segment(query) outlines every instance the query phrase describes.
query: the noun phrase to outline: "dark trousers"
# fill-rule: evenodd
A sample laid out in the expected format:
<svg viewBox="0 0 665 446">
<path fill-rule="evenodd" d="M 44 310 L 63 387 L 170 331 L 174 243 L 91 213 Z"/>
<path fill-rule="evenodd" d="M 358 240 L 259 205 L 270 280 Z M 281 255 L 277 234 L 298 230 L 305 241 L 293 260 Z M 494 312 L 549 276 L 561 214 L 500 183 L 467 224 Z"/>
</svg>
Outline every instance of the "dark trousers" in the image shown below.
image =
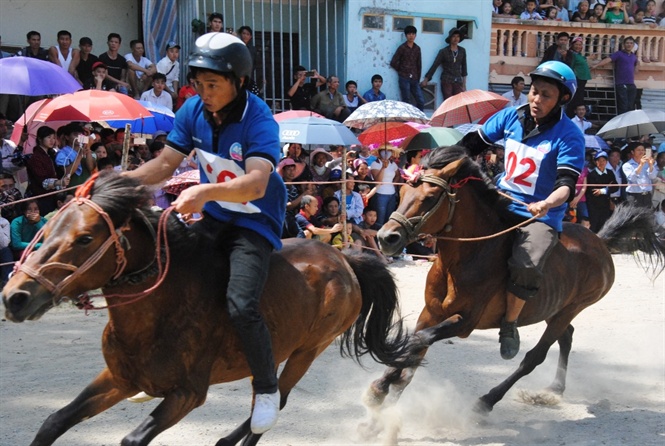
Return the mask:
<svg viewBox="0 0 665 446">
<path fill-rule="evenodd" d="M 617 115 L 622 114 L 631 110 L 635 110 L 635 104 L 637 89 L 634 84 L 616 84 L 615 87 L 616 95 L 617 111 Z"/>
<path fill-rule="evenodd" d="M 407 103 L 411 103 L 410 97 L 412 94 L 416 102 L 416 106 L 420 111 L 424 110 L 424 96 L 420 85 L 418 79 L 412 78 L 407 78 L 399 77 L 398 81 L 400 92 L 401 100 Z"/>
<path fill-rule="evenodd" d="M 641 207 L 652 208 L 652 193 L 650 192 L 642 194 L 643 193 L 630 193 L 626 192 L 626 199 L 627 203 L 636 206 Z"/>
<path fill-rule="evenodd" d="M 254 231 L 218 221 L 208 214 L 202 220 L 193 226 L 196 230 L 214 238 L 215 247 L 229 257 L 229 267 L 230 273 L 228 287 L 226 291 L 227 305 L 231 321 L 242 344 L 253 378 L 253 388 L 256 393 L 275 393 L 278 387 L 270 334 L 259 309 L 259 302 L 268 274 L 272 246 L 265 238 Z"/>
<path fill-rule="evenodd" d="M 458 82 L 447 82 L 441 81 L 441 85 L 442 95 L 444 100 L 448 98 L 463 92 L 463 84 Z"/>
</svg>

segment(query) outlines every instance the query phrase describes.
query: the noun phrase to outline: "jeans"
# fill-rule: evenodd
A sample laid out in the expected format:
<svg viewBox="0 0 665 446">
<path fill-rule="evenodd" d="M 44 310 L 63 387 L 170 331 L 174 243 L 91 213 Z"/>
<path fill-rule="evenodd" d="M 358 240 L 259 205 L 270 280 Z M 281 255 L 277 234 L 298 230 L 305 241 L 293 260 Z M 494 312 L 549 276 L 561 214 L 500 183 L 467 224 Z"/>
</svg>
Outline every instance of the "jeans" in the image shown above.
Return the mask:
<svg viewBox="0 0 665 446">
<path fill-rule="evenodd" d="M 240 340 L 253 377 L 252 383 L 255 393 L 275 393 L 278 387 L 270 334 L 266 324 L 259 310 L 259 302 L 268 274 L 272 245 L 263 237 L 254 231 L 218 221 L 208 214 L 202 220 L 193 226 L 196 230 L 213 237 L 216 249 L 229 256 L 229 281 L 226 293 L 227 305 L 231 321 Z"/>
<path fill-rule="evenodd" d="M 407 78 L 399 77 L 398 81 L 400 92 L 401 100 L 407 103 L 411 103 L 410 97 L 412 94 L 415 99 L 417 108 L 422 111 L 424 110 L 424 96 L 421 89 L 418 79 L 412 78 Z"/>
<path fill-rule="evenodd" d="M 376 193 L 373 198 L 374 202 L 372 206 L 377 212 L 377 217 L 376 224 L 382 225 L 388 220 L 390 216 L 396 209 L 396 198 L 395 194 L 384 194 Z"/>
<path fill-rule="evenodd" d="M 633 110 L 635 107 L 635 102 L 637 91 L 637 87 L 633 84 L 615 84 L 616 95 L 617 111 L 617 115 Z"/>
</svg>

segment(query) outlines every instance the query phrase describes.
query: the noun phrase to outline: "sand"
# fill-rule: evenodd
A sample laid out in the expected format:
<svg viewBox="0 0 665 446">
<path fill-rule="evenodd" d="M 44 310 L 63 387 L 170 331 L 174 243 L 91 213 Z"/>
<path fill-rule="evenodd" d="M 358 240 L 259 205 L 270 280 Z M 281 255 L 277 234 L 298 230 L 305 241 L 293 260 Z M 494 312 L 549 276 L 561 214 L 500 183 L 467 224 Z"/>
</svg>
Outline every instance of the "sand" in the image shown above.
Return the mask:
<svg viewBox="0 0 665 446">
<path fill-rule="evenodd" d="M 342 359 L 335 344 L 320 356 L 292 393 L 276 427 L 264 436 L 259 445 L 390 445 L 393 438 L 400 445 L 582 445 L 665 445 L 665 276 L 652 283 L 629 256 L 615 256 L 618 277 L 611 292 L 602 301 L 587 309 L 573 321 L 575 331 L 565 396 L 553 405 L 526 404 L 519 396 L 524 392 L 535 393 L 549 385 L 554 376 L 559 347 L 553 346 L 545 363 L 519 382 L 485 419 L 471 417 L 469 408 L 477 398 L 511 374 L 527 350 L 535 345 L 543 330 L 544 324 L 521 328 L 522 350 L 513 362 L 500 359 L 497 330 L 474 332 L 468 339 L 443 341 L 433 346 L 427 354 L 428 365 L 420 369 L 400 400 L 385 414 L 394 435 L 385 434 L 366 440 L 357 429 L 368 417 L 361 398 L 370 382 L 380 376 L 383 368 L 365 360 L 363 369 L 349 359 Z M 48 312 L 40 321 L 20 324 L 0 321 L 0 445 L 27 445 L 48 415 L 68 403 L 104 367 L 99 340 L 107 318 L 103 311 L 86 315 L 67 304 Z M 152 441 L 154 445 L 212 445 L 249 415 L 250 384 L 245 380 L 211 387 L 206 404 Z M 159 399 L 142 404 L 124 402 L 68 431 L 56 444 L 73 446 L 116 445 L 154 409 Z M 423 291 L 429 263 L 399 262 L 390 266 L 400 285 L 403 312 L 412 327 L 422 306 Z"/>
</svg>

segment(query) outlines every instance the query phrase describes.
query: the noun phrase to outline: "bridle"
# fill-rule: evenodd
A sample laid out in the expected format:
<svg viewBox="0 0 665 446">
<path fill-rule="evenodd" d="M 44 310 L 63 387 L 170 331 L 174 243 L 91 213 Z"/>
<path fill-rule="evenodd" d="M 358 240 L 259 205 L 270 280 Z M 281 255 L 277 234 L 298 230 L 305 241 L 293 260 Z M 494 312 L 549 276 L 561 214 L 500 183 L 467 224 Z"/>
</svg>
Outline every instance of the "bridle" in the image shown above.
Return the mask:
<svg viewBox="0 0 665 446">
<path fill-rule="evenodd" d="M 448 199 L 448 218 L 444 227 L 444 232 L 450 232 L 452 229 L 452 221 L 457 203 L 456 192 L 453 192 L 453 186 L 447 181 L 435 175 L 429 174 L 422 174 L 413 181 L 414 184 L 421 182 L 432 184 L 441 187 L 443 191 L 434 206 L 423 215 L 408 218 L 396 211 L 391 214 L 389 219 L 395 221 L 401 225 L 408 240 L 416 240 L 420 235 L 420 230 L 425 223 L 434 215 L 446 198 Z"/>
</svg>

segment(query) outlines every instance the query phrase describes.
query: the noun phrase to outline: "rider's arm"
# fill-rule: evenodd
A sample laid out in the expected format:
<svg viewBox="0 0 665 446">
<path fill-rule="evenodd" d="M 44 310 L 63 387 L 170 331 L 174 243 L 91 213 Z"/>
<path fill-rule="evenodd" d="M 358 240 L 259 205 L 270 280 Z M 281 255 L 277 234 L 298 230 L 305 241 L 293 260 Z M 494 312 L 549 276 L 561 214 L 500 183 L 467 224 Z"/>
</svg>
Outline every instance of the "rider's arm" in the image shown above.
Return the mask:
<svg viewBox="0 0 665 446">
<path fill-rule="evenodd" d="M 167 145 L 157 158 L 152 159 L 135 170 L 125 172 L 122 174 L 137 179 L 142 183 L 150 185 L 159 184 L 172 176 L 174 171 L 180 164 L 185 156 L 180 152 Z"/>
</svg>

